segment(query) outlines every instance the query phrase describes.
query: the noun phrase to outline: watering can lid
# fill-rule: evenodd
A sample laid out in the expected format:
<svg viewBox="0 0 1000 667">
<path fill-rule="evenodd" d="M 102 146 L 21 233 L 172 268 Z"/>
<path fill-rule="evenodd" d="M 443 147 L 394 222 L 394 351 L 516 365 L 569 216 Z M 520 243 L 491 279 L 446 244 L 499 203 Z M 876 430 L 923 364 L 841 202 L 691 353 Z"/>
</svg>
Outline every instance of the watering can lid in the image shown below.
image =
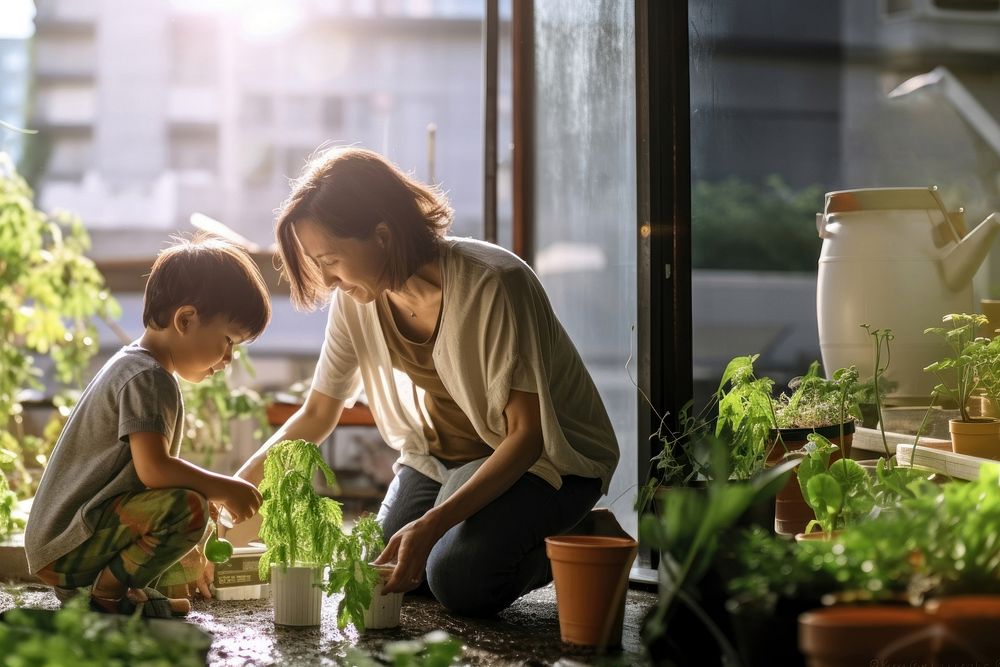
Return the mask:
<svg viewBox="0 0 1000 667">
<path fill-rule="evenodd" d="M 878 188 L 847 190 L 826 193 L 825 212 L 829 213 L 868 210 L 913 210 L 942 209 L 936 186 L 918 188 Z"/>
<path fill-rule="evenodd" d="M 956 225 L 940 197 L 937 186 L 919 187 L 876 188 L 835 191 L 826 194 L 824 214 L 878 210 L 939 210 L 951 227 L 956 239 L 961 239 L 965 234 L 965 230 Z"/>
</svg>

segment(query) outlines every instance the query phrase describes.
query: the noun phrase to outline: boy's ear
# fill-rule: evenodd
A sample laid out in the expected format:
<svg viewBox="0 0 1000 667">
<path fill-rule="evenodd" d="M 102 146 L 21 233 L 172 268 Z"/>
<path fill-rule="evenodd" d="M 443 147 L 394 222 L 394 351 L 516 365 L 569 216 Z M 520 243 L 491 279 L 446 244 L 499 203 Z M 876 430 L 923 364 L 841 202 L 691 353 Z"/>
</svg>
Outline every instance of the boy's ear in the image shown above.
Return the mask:
<svg viewBox="0 0 1000 667">
<path fill-rule="evenodd" d="M 174 312 L 173 321 L 173 326 L 179 333 L 184 334 L 188 333 L 193 325 L 197 322 L 198 315 L 195 307 L 191 305 L 183 305 Z"/>
</svg>

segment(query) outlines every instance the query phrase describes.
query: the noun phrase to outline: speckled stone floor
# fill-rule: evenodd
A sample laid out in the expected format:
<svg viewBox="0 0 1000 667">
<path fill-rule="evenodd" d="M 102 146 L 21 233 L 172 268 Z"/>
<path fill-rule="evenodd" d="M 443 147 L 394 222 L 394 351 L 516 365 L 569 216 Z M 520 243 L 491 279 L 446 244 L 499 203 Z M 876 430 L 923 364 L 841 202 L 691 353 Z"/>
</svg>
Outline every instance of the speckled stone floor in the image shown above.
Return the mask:
<svg viewBox="0 0 1000 667">
<path fill-rule="evenodd" d="M 460 664 L 492 666 L 497 665 L 647 665 L 639 635 L 642 618 L 656 601 L 655 592 L 631 589 L 627 599 L 622 648 L 601 654 L 560 642 L 554 588 L 550 585 L 525 596 L 494 619 L 470 619 L 449 615 L 434 599 L 408 596 L 404 599 L 400 628 L 371 631 L 359 635 L 351 625 L 342 632 L 337 629 L 335 620 L 336 598 L 325 598 L 322 623 L 319 628 L 295 629 L 276 627 L 272 621 L 272 608 L 269 600 L 239 601 L 195 601 L 193 610 L 187 620 L 210 632 L 214 637 L 207 664 L 215 666 L 274 665 L 348 665 L 347 650 L 355 646 L 370 652 L 377 658 L 386 642 L 420 637 L 433 630 L 443 630 L 463 641 L 465 648 Z M 56 608 L 58 603 L 50 590 L 43 586 L 19 585 L 18 604 L 27 607 Z M 11 595 L 0 592 L 0 612 L 15 605 Z"/>
</svg>

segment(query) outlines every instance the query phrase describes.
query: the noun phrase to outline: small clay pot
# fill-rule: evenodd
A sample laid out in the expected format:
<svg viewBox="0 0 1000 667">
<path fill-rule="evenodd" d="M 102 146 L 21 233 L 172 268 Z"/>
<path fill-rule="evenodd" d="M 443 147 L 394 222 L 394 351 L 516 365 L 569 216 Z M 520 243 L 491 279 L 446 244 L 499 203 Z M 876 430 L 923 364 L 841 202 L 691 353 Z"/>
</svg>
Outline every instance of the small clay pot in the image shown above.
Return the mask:
<svg viewBox="0 0 1000 667">
<path fill-rule="evenodd" d="M 556 593 L 561 638 L 564 642 L 586 646 L 607 647 L 620 645 L 629 572 L 637 551 L 637 542 L 630 538 L 595 536 L 557 536 L 546 538 L 546 552 L 551 562 Z"/>
</svg>

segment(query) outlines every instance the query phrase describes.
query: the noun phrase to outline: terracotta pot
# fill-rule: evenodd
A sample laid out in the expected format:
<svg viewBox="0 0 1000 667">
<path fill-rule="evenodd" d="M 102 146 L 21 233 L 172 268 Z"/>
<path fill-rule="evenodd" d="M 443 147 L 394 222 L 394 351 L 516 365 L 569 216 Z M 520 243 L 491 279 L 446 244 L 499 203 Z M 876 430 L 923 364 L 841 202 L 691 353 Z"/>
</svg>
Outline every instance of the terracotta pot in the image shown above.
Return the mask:
<svg viewBox="0 0 1000 667">
<path fill-rule="evenodd" d="M 952 449 L 955 453 L 1000 460 L 1000 420 L 993 418 L 980 418 L 965 423 L 959 419 L 950 419 L 949 426 L 952 442 Z"/>
<path fill-rule="evenodd" d="M 288 566 L 272 565 L 270 577 L 274 609 L 274 621 L 275 625 L 294 626 L 320 626 L 323 591 L 320 587 L 321 569 L 309 566 Z"/>
<path fill-rule="evenodd" d="M 394 570 L 394 566 L 375 566 L 379 574 L 380 580 L 373 591 L 372 602 L 365 611 L 364 616 L 365 629 L 385 629 L 398 627 L 400 623 L 400 616 L 403 593 L 394 593 L 382 594 L 382 588 L 391 576 Z"/>
<path fill-rule="evenodd" d="M 629 572 L 637 550 L 637 542 L 632 539 L 596 536 L 555 536 L 546 538 L 546 552 L 551 562 L 556 593 L 561 639 L 568 643 L 600 647 L 620 645 Z"/>
<path fill-rule="evenodd" d="M 837 530 L 828 532 L 818 531 L 807 533 L 796 533 L 795 538 L 796 542 L 819 541 L 831 541 L 839 535 L 841 531 Z"/>
<path fill-rule="evenodd" d="M 922 609 L 905 606 L 878 605 L 868 606 L 843 605 L 808 612 L 799 616 L 799 647 L 811 667 L 858 667 L 864 665 L 922 665 L 931 663 L 929 657 L 935 653 L 936 641 L 931 627 L 933 618 Z"/>
<path fill-rule="evenodd" d="M 775 512 L 774 529 L 777 534 L 789 536 L 793 536 L 804 531 L 807 524 L 815 518 L 813 511 L 806 503 L 802 495 L 796 472 L 792 471 L 786 484 L 778 493 L 775 499 Z M 768 452 L 767 465 L 773 465 L 779 462 L 787 452 L 796 451 L 806 445 L 808 435 L 814 432 L 825 437 L 840 449 L 829 457 L 831 463 L 841 458 L 840 443 L 840 425 L 835 425 L 813 429 L 780 429 L 781 442 L 777 442 L 777 431 L 772 431 L 772 446 Z M 843 427 L 844 441 L 842 450 L 849 458 L 855 427 L 854 422 L 846 422 Z"/>
<path fill-rule="evenodd" d="M 1000 654 L 1000 633 L 996 632 L 1000 624 L 1000 596 L 980 595 L 962 595 L 935 599 L 928 602 L 925 606 L 926 611 L 934 618 L 940 620 L 948 632 L 941 650 L 940 660 L 942 664 L 991 664 Z"/>
</svg>

